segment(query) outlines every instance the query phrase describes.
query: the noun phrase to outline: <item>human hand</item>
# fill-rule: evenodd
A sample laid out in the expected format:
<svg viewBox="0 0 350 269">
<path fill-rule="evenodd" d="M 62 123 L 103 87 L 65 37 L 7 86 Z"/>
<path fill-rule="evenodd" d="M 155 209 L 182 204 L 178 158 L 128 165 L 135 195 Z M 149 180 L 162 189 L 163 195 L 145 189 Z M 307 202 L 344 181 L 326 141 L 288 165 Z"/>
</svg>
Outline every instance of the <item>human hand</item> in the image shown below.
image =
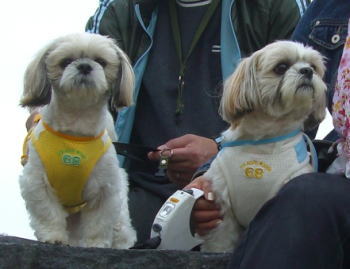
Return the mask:
<svg viewBox="0 0 350 269">
<path fill-rule="evenodd" d="M 203 176 L 200 176 L 192 181 L 191 183 L 187 185 L 184 189 L 196 188 L 204 191 L 204 197 L 200 198 L 196 201 L 192 211 L 192 215 L 191 216 L 193 224 L 194 222 L 195 231 L 198 235 L 203 236 L 207 234 L 211 230 L 218 226 L 222 222 L 222 218 L 219 206 L 215 203 L 214 199 L 215 199 L 214 195 L 212 191 L 211 184 L 209 180 Z"/>
<path fill-rule="evenodd" d="M 182 187 L 189 183 L 194 173 L 200 166 L 206 162 L 213 156 L 218 152 L 217 146 L 214 140 L 207 138 L 191 134 L 189 134 L 170 140 L 166 143 L 157 148 L 161 150 L 168 149 L 172 149 L 172 154 L 169 160 L 167 168 L 167 174 L 170 180 L 178 184 Z M 149 159 L 155 161 L 159 161 L 160 157 L 160 151 L 155 151 L 148 154 Z"/>
</svg>

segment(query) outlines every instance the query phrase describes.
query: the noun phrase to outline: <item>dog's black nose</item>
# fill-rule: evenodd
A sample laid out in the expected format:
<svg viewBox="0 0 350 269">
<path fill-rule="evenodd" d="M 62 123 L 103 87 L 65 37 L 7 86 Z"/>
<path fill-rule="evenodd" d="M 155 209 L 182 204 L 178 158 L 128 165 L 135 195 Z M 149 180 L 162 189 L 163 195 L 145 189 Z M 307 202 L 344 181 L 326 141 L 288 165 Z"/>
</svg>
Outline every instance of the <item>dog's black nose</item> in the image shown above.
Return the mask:
<svg viewBox="0 0 350 269">
<path fill-rule="evenodd" d="M 300 74 L 304 75 L 306 78 L 311 79 L 313 75 L 313 69 L 309 67 L 304 67 L 306 68 L 301 68 L 299 72 L 300 72 Z"/>
<path fill-rule="evenodd" d="M 92 70 L 92 67 L 88 64 L 81 64 L 78 66 L 78 70 L 81 71 L 79 72 L 85 75 L 89 74 Z"/>
</svg>

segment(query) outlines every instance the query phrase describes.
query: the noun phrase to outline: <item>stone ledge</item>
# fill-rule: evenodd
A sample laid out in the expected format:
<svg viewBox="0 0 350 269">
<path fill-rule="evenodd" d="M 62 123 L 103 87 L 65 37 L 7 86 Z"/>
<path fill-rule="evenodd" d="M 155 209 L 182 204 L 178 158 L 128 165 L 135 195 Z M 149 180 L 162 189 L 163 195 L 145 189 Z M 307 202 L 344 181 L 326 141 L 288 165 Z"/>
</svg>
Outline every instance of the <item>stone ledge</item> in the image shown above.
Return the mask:
<svg viewBox="0 0 350 269">
<path fill-rule="evenodd" d="M 58 269 L 81 268 L 88 269 L 92 268 L 97 269 L 101 268 L 134 269 L 164 269 L 168 268 L 189 269 L 217 269 L 226 268 L 229 260 L 230 254 L 218 253 L 204 253 L 192 251 L 175 251 L 153 250 L 119 250 L 111 249 L 89 248 L 72 247 L 43 243 L 36 241 L 7 236 L 0 236 L 0 268 L 9 268 L 13 269 L 18 268 L 25 269 L 29 268 L 42 269 L 47 268 Z"/>
</svg>

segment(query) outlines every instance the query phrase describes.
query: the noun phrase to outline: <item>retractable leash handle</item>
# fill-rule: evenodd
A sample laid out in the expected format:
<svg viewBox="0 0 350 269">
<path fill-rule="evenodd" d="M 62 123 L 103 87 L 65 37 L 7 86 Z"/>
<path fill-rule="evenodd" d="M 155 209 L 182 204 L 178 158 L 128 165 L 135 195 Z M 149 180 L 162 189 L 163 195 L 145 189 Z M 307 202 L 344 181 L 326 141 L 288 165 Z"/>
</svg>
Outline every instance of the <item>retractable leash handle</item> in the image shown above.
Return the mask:
<svg viewBox="0 0 350 269">
<path fill-rule="evenodd" d="M 157 249 L 172 250 L 189 250 L 202 243 L 202 240 L 197 237 L 191 230 L 190 218 L 193 207 L 196 200 L 204 195 L 204 192 L 196 188 L 192 188 L 188 190 L 179 190 L 169 197 L 157 214 L 153 223 L 151 233 L 151 238 L 160 237 L 161 241 Z"/>
</svg>

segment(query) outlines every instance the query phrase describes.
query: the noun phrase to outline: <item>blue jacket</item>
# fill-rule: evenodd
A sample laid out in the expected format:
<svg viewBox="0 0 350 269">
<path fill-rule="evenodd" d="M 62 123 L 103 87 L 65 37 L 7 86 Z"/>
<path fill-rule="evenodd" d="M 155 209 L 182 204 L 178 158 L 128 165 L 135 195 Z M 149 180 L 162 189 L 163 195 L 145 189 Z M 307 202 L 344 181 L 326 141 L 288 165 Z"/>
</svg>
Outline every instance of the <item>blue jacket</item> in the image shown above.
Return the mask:
<svg viewBox="0 0 350 269">
<path fill-rule="evenodd" d="M 327 92 L 328 106 L 329 111 L 331 111 L 332 100 L 339 62 L 342 54 L 343 48 L 347 35 L 347 30 L 350 13 L 350 2 L 345 0 L 314 0 L 309 7 L 296 28 L 292 36 L 293 40 L 301 42 L 312 47 L 317 50 L 325 56 L 325 61 L 327 70 L 324 79 L 327 84 L 328 90 Z M 326 139 L 333 140 L 337 139 L 333 131 L 332 134 L 327 136 Z"/>
</svg>

